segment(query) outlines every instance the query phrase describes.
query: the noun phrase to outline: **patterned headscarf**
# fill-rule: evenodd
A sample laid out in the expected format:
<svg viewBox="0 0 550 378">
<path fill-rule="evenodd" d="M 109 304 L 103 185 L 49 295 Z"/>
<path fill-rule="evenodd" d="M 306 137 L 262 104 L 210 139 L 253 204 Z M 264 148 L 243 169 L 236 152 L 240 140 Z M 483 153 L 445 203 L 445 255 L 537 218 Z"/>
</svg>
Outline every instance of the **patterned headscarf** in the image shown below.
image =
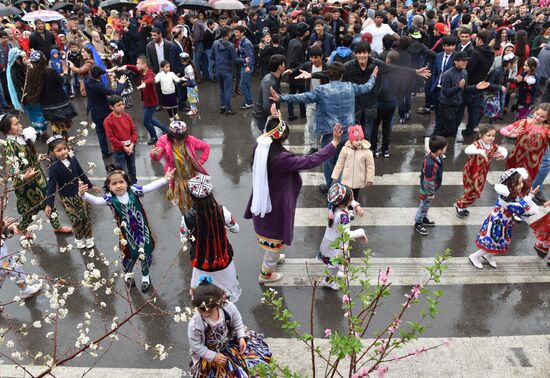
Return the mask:
<svg viewBox="0 0 550 378">
<path fill-rule="evenodd" d="M 8 61 L 6 73 L 7 77 L 8 91 L 9 91 L 11 100 L 13 105 L 16 110 L 21 110 L 21 105 L 18 98 L 17 91 L 13 83 L 11 72 L 12 67 L 15 62 L 21 57 L 25 56 L 25 52 L 18 48 L 10 48 L 8 55 Z"/>
</svg>

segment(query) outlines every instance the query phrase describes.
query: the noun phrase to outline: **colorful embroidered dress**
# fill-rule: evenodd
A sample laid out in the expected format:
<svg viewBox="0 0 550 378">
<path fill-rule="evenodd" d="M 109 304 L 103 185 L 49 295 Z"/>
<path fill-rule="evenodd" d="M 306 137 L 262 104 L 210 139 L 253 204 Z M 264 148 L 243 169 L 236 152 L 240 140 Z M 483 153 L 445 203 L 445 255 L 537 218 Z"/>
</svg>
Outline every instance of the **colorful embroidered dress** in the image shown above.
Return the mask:
<svg viewBox="0 0 550 378">
<path fill-rule="evenodd" d="M 245 352 L 241 355 L 238 340 L 233 334 L 230 317 L 226 311 L 220 309 L 220 318 L 218 322 L 205 321 L 205 343 L 208 349 L 224 355 L 228 359 L 226 365 L 219 364 L 213 361 L 211 362 L 201 358 L 193 368 L 194 372 L 194 377 L 201 378 L 216 378 L 223 377 L 246 378 L 251 377 L 250 370 L 260 364 L 265 364 L 270 362 L 271 358 L 271 353 L 268 346 L 263 340 L 263 336 L 253 331 L 246 332 L 247 345 Z"/>
<path fill-rule="evenodd" d="M 143 195 L 142 187 L 133 184 L 128 191 L 128 203 L 124 204 L 116 196 L 109 194 L 105 195 L 104 199 L 112 209 L 115 216 L 115 220 L 121 232 L 119 235 L 119 246 L 124 256 L 123 265 L 125 272 L 131 271 L 134 265 L 140 254 L 139 249 L 143 247 L 146 266 L 149 267 L 152 262 L 152 254 L 155 244 L 148 223 L 147 217 L 140 199 Z M 126 244 L 123 244 L 122 239 L 126 240 Z M 142 272 L 145 268 L 142 263 Z"/>
<path fill-rule="evenodd" d="M 4 149 L 4 162 L 12 156 L 15 160 L 9 163 L 13 169 L 16 164 L 19 168 L 19 173 L 13 177 L 13 186 L 17 201 L 16 205 L 18 213 L 22 215 L 19 225 L 19 230 L 26 230 L 28 226 L 32 223 L 32 217 L 45 208 L 45 202 L 47 191 L 47 183 L 45 174 L 38 160 L 38 155 L 25 142 L 21 137 L 7 136 L 6 143 Z M 34 168 L 38 173 L 31 179 L 27 181 L 23 181 L 22 176 L 28 168 Z M 53 228 L 57 229 L 61 227 L 59 220 L 56 216 L 50 219 Z M 52 214 L 57 214 L 55 208 L 52 208 Z"/>
<path fill-rule="evenodd" d="M 174 161 L 176 170 L 174 175 L 173 186 L 170 187 L 167 194 L 167 198 L 172 201 L 181 209 L 190 209 L 192 205 L 192 200 L 190 195 L 187 190 L 187 184 L 188 180 L 196 175 L 196 172 L 192 162 L 189 156 L 185 145 L 179 146 L 174 143 L 172 149 L 174 156 Z"/>
<path fill-rule="evenodd" d="M 487 174 L 489 170 L 491 161 L 495 154 L 499 149 L 499 147 L 495 142 L 490 145 L 485 145 L 479 140 L 473 143 L 473 145 L 476 149 L 485 151 L 485 156 L 481 154 L 475 154 L 469 155 L 463 171 L 463 178 L 464 194 L 456 203 L 457 207 L 463 209 L 472 205 L 476 200 L 480 198 L 486 181 Z"/>
<path fill-rule="evenodd" d="M 506 161 L 506 169 L 517 168 L 524 167 L 527 171 L 531 182 L 535 179 L 550 139 L 550 126 L 546 124 L 539 126 L 535 126 L 531 120 L 522 120 L 514 123 L 512 127 L 518 127 L 523 122 L 523 128 L 516 139 L 514 150 Z"/>
<path fill-rule="evenodd" d="M 491 213 L 487 217 L 483 223 L 477 237 L 476 242 L 477 247 L 490 253 L 499 254 L 505 253 L 509 248 L 512 236 L 512 229 L 514 224 L 513 215 L 524 219 L 537 213 L 538 209 L 536 204 L 534 204 L 531 195 L 508 202 L 500 196 L 497 200 L 496 205 Z"/>
</svg>

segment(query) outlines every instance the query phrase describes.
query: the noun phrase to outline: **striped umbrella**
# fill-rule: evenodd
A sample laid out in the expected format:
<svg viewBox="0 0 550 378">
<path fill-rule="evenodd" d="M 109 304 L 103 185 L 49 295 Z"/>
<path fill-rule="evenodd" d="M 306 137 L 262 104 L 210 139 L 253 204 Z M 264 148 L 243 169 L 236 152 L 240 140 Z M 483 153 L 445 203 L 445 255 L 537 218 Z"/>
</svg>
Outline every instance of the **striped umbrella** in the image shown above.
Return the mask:
<svg viewBox="0 0 550 378">
<path fill-rule="evenodd" d="M 158 13 L 171 12 L 176 10 L 177 8 L 173 3 L 167 0 L 146 0 L 141 2 L 137 6 L 137 10 L 144 12 L 153 13 Z"/>
</svg>

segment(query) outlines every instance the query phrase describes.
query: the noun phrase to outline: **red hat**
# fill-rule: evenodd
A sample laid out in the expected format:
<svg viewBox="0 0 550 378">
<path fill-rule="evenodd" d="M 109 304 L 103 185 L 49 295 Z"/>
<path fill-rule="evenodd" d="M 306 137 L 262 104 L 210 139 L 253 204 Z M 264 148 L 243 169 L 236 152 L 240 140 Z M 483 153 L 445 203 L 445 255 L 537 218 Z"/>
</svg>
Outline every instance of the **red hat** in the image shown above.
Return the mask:
<svg viewBox="0 0 550 378">
<path fill-rule="evenodd" d="M 354 141 L 360 139 L 364 139 L 364 135 L 363 130 L 361 125 L 356 125 L 348 128 L 348 134 L 349 140 L 353 142 Z"/>
<path fill-rule="evenodd" d="M 291 17 L 294 18 L 298 17 L 298 15 L 300 15 L 302 13 L 301 10 L 295 10 L 291 12 Z"/>
<path fill-rule="evenodd" d="M 443 23 L 439 23 L 441 22 L 434 24 L 434 29 L 438 31 L 440 34 L 444 35 L 448 35 L 449 33 L 448 27 Z"/>
</svg>

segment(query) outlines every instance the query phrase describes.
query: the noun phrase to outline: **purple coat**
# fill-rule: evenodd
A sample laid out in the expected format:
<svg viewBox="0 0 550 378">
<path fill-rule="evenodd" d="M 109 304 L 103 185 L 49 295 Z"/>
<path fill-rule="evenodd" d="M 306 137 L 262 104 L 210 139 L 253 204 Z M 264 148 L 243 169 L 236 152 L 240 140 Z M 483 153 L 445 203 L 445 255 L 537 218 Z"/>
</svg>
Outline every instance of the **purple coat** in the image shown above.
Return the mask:
<svg viewBox="0 0 550 378">
<path fill-rule="evenodd" d="M 313 168 L 319 165 L 336 154 L 336 149 L 331 142 L 314 154 L 306 156 L 294 156 L 290 153 L 284 152 L 278 154 L 273 157 L 270 170 L 269 185 L 270 197 L 272 205 L 272 211 L 263 218 L 253 215 L 250 210 L 252 199 L 251 194 L 244 216 L 245 219 L 253 219 L 254 228 L 257 235 L 268 238 L 283 241 L 285 245 L 290 246 L 292 242 L 297 198 L 301 190 L 302 182 L 299 171 Z"/>
</svg>

